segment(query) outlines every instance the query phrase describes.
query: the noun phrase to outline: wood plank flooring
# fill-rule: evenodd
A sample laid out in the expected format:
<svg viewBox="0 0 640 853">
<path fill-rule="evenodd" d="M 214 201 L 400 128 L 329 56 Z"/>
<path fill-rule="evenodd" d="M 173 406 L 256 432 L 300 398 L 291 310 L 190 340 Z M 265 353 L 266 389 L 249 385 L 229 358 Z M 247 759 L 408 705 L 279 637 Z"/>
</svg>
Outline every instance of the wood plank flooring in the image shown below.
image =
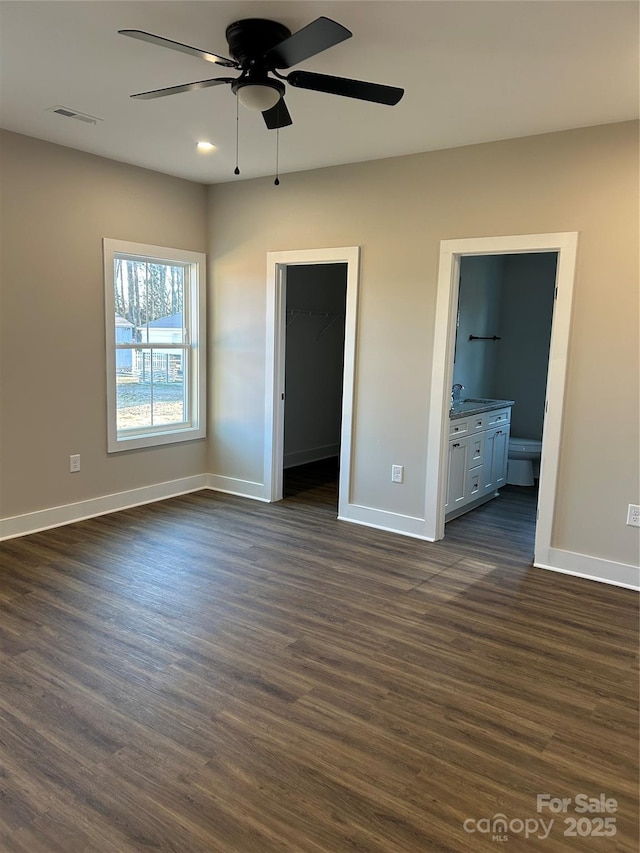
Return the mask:
<svg viewBox="0 0 640 853">
<path fill-rule="evenodd" d="M 637 595 L 629 591 L 531 568 L 533 500 L 524 490 L 506 489 L 502 498 L 450 523 L 443 543 L 431 544 L 335 521 L 335 472 L 322 465 L 287 473 L 284 502 L 269 505 L 206 491 L 0 543 L 0 850 L 4 853 L 255 853 L 396 853 L 509 849 L 513 851 L 637 851 L 638 765 Z M 575 795 L 601 796 L 617 800 L 615 814 L 575 813 Z M 566 813 L 537 812 L 537 793 L 572 799 Z M 493 841 L 482 820 L 506 815 L 508 841 Z M 615 836 L 584 834 L 605 826 L 594 818 L 615 817 Z M 547 838 L 531 821 L 554 819 Z M 571 818 L 584 835 L 565 836 Z"/>
</svg>

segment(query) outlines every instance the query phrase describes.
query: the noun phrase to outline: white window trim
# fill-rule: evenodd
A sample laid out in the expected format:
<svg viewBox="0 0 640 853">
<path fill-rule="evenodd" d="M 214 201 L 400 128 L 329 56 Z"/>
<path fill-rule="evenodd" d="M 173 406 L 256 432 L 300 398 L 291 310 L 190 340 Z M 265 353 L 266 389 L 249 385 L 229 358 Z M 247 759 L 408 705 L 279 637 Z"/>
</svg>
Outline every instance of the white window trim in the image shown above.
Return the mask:
<svg viewBox="0 0 640 853">
<path fill-rule="evenodd" d="M 206 438 L 206 255 L 201 253 L 118 240 L 103 237 L 106 351 L 107 403 L 107 452 L 111 453 Z M 129 435 L 117 431 L 116 369 L 114 323 L 115 309 L 114 286 L 114 260 L 116 256 L 125 254 L 139 259 L 158 260 L 190 265 L 189 293 L 184 295 L 189 317 L 190 342 L 189 354 L 189 371 L 191 412 L 189 421 L 184 425 L 169 424 L 166 428 L 158 429 L 145 433 L 137 430 Z"/>
</svg>

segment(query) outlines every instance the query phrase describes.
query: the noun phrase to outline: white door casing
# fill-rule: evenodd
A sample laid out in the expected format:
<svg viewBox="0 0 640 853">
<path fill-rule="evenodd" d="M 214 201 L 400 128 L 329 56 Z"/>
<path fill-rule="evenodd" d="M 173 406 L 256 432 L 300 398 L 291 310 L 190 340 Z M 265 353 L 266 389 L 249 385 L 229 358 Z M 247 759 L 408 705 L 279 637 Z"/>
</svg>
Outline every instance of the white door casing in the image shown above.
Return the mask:
<svg viewBox="0 0 640 853">
<path fill-rule="evenodd" d="M 350 499 L 351 467 L 353 428 L 353 406 L 355 390 L 355 365 L 360 247 L 339 247 L 331 248 L 271 252 L 267 254 L 267 302 L 265 364 L 265 420 L 264 489 L 266 500 L 275 501 L 282 499 L 283 481 L 285 346 L 286 334 L 286 268 L 291 265 L 306 265 L 347 263 L 347 279 L 341 432 L 338 516 L 342 515 Z"/>
<path fill-rule="evenodd" d="M 550 345 L 539 491 L 534 563 L 545 564 L 549 562 L 558 470 L 564 396 L 578 236 L 576 231 L 558 233 L 457 239 L 441 241 L 436 311 L 429 420 L 427 442 L 426 500 L 425 513 L 425 538 L 435 541 L 444 537 L 444 514 L 448 442 L 448 426 L 460 274 L 460 258 L 464 256 L 548 252 L 557 252 L 556 289 Z"/>
</svg>

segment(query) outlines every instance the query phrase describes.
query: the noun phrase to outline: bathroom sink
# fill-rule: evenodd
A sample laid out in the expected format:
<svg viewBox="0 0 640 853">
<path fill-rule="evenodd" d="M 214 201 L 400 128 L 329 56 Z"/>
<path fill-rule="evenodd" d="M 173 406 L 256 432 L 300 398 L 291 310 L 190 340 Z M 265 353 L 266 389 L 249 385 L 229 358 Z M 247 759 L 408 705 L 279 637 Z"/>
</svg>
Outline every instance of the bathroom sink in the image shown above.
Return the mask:
<svg viewBox="0 0 640 853">
<path fill-rule="evenodd" d="M 451 404 L 450 412 L 458 414 L 465 413 L 487 404 L 485 404 L 475 401 L 464 399 Z"/>
<path fill-rule="evenodd" d="M 463 398 L 452 403 L 451 410 L 458 412 L 465 411 L 485 405 L 493 405 L 496 401 L 491 399 L 471 398 Z"/>
<path fill-rule="evenodd" d="M 514 405 L 514 401 L 510 400 L 502 400 L 483 398 L 465 398 L 451 404 L 450 411 L 450 417 L 454 418 L 458 418 L 464 415 L 480 413 L 505 407 L 509 407 Z"/>
</svg>

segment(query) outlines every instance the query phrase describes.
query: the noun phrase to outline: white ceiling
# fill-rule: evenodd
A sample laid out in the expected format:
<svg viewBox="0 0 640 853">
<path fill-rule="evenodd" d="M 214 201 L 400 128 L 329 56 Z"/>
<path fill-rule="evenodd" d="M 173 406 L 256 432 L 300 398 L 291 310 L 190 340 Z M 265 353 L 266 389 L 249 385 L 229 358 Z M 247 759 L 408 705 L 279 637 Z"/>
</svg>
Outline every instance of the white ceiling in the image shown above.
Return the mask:
<svg viewBox="0 0 640 853">
<path fill-rule="evenodd" d="M 144 1 L 60 0 L 4 0 L 0 5 L 0 121 L 5 129 L 204 183 L 234 180 L 236 103 L 228 85 L 146 101 L 131 101 L 129 94 L 232 73 L 196 58 L 118 35 L 118 28 L 141 29 L 226 56 L 225 26 L 244 17 L 261 17 L 279 21 L 295 31 L 322 14 L 352 30 L 354 37 L 299 65 L 308 70 L 405 87 L 406 94 L 398 106 L 389 107 L 288 87 L 287 102 L 295 124 L 279 132 L 281 173 L 632 119 L 638 116 L 638 3 L 613 0 L 450 0 L 430 2 L 396 0 L 305 2 L 181 0 Z M 266 129 L 260 115 L 240 109 L 240 155 L 241 179 L 274 173 L 276 133 Z M 103 119 L 95 125 L 61 117 L 48 110 L 59 105 Z M 201 139 L 211 140 L 218 148 L 211 154 L 198 154 L 195 145 Z"/>
</svg>

